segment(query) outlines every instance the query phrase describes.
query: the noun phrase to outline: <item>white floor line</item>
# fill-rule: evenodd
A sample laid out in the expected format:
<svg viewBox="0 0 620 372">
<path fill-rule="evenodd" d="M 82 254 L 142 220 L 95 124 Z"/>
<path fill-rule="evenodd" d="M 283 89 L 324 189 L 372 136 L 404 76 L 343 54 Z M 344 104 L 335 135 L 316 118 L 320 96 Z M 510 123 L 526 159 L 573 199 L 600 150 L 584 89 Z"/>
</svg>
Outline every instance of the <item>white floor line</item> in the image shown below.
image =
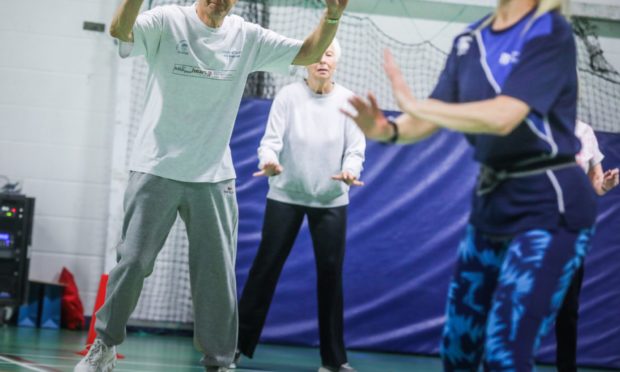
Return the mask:
<svg viewBox="0 0 620 372">
<path fill-rule="evenodd" d="M 7 362 L 11 364 L 14 364 L 23 368 L 25 368 L 29 370 L 40 372 L 47 372 L 46 370 L 35 367 L 30 365 L 30 364 L 17 361 L 10 358 L 5 358 L 7 357 L 0 356 L 0 360 L 6 361 Z"/>
<path fill-rule="evenodd" d="M 178 368 L 180 367 L 184 368 L 188 368 L 203 369 L 203 367 L 198 364 L 198 358 L 195 365 L 191 364 L 179 364 L 159 363 L 136 360 L 118 359 L 117 362 L 125 365 L 146 366 Z M 38 354 L 24 353 L 15 353 L 14 356 L 26 358 L 37 358 L 57 360 L 74 360 L 76 363 L 83 357 L 76 354 L 75 356 L 67 356 L 47 355 L 42 353 Z M 11 363 L 17 363 L 13 360 L 10 360 Z M 120 370 L 118 367 L 114 370 Z"/>
<path fill-rule="evenodd" d="M 133 369 L 126 369 L 132 366 L 150 366 L 163 367 L 191 369 L 203 370 L 203 367 L 199 365 L 177 364 L 157 363 L 142 361 L 128 361 L 125 359 L 120 359 L 115 370 L 120 372 L 127 371 L 136 371 Z M 76 364 L 79 359 L 78 354 L 74 357 L 39 354 L 17 353 L 19 354 L 11 354 L 19 357 L 30 358 L 35 357 L 40 358 L 62 360 L 75 360 Z M 38 368 L 28 364 L 16 361 L 12 359 L 0 356 L 0 360 L 8 361 L 8 363 L 17 365 L 34 371 L 43 372 L 48 372 L 47 370 Z M 255 369 L 239 367 L 236 371 L 245 372 L 267 372 L 264 370 L 255 370 Z M 65 367 L 59 365 L 53 367 Z"/>
<path fill-rule="evenodd" d="M 48 355 L 41 353 L 37 354 L 21 353 L 13 353 L 10 355 L 27 358 L 42 358 L 49 359 L 70 360 L 78 360 L 84 357 L 77 354 L 74 355 L 76 356 L 64 356 L 52 355 Z"/>
</svg>

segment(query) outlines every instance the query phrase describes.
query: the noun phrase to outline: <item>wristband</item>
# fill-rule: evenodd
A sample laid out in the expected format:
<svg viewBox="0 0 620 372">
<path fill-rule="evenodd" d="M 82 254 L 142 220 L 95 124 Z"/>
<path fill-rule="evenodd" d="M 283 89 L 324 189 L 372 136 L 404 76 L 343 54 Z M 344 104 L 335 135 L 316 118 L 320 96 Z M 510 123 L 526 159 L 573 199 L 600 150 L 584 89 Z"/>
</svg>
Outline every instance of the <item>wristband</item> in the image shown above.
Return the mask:
<svg viewBox="0 0 620 372">
<path fill-rule="evenodd" d="M 388 123 L 393 129 L 393 133 L 391 137 L 387 140 L 387 143 L 391 144 L 395 144 L 398 140 L 399 136 L 399 131 L 398 126 L 396 122 L 390 119 L 388 119 Z"/>
<path fill-rule="evenodd" d="M 340 19 L 341 18 L 326 18 L 326 23 L 329 24 L 338 24 Z"/>
</svg>

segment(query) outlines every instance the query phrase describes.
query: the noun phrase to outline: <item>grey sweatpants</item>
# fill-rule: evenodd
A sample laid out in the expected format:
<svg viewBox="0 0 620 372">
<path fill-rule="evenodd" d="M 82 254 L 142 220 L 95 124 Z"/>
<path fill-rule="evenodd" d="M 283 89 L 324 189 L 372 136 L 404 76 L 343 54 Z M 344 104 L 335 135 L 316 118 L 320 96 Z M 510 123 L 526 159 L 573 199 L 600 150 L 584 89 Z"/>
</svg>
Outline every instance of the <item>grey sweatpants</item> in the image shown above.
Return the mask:
<svg viewBox="0 0 620 372">
<path fill-rule="evenodd" d="M 117 248 L 118 263 L 109 274 L 105 303 L 97 313 L 96 329 L 98 337 L 107 345 L 119 345 L 126 337 L 125 328 L 129 318 L 136 306 L 143 286 L 144 279 L 152 273 L 155 260 L 163 245 L 178 213 L 186 225 L 189 243 L 189 262 L 191 290 L 194 308 L 194 343 L 197 349 L 205 355 L 201 363 L 208 366 L 227 366 L 232 362 L 236 348 L 238 321 L 236 294 L 235 267 L 238 215 L 234 179 L 216 183 L 195 183 L 181 182 L 132 171 L 124 199 L 125 212 L 121 240 Z"/>
</svg>

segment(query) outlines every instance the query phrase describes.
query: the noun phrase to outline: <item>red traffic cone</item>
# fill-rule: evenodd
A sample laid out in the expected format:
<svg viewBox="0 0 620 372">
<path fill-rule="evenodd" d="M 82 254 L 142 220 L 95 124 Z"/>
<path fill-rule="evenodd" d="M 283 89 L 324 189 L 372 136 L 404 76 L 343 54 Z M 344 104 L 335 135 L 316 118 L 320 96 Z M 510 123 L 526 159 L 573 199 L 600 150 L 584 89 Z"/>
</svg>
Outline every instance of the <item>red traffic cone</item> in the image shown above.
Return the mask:
<svg viewBox="0 0 620 372">
<path fill-rule="evenodd" d="M 96 313 L 105 302 L 106 291 L 108 279 L 108 274 L 102 274 L 100 280 L 99 286 L 95 303 L 91 318 L 87 339 L 85 348 L 81 351 L 75 353 L 83 356 L 87 354 L 96 337 L 95 327 L 96 317 Z M 123 355 L 117 353 L 117 359 L 122 359 L 125 357 Z"/>
</svg>

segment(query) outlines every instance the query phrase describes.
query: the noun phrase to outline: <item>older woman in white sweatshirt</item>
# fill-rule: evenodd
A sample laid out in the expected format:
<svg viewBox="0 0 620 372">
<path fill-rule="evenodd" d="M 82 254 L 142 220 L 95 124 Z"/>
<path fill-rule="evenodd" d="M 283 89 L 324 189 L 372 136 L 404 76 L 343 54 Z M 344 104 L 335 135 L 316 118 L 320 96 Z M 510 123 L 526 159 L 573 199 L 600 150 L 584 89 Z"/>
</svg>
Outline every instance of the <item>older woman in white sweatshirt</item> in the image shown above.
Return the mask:
<svg viewBox="0 0 620 372">
<path fill-rule="evenodd" d="M 320 345 L 322 364 L 318 371 L 355 371 L 348 363 L 343 337 L 343 309 L 342 270 L 345 247 L 348 195 L 349 187 L 362 185 L 359 179 L 364 159 L 365 143 L 364 136 L 354 123 L 339 111 L 354 93 L 331 80 L 340 54 L 340 46 L 335 40 L 324 54 L 320 62 L 309 66 L 307 79 L 284 87 L 277 95 L 272 106 L 266 130 L 258 149 L 259 170 L 254 176 L 269 176 L 269 188 L 262 232 L 262 239 L 247 280 L 239 305 L 240 326 L 238 346 L 240 353 L 252 357 L 263 327 L 281 270 L 290 252 L 305 216 L 307 217 L 314 248 L 317 269 Z"/>
</svg>

